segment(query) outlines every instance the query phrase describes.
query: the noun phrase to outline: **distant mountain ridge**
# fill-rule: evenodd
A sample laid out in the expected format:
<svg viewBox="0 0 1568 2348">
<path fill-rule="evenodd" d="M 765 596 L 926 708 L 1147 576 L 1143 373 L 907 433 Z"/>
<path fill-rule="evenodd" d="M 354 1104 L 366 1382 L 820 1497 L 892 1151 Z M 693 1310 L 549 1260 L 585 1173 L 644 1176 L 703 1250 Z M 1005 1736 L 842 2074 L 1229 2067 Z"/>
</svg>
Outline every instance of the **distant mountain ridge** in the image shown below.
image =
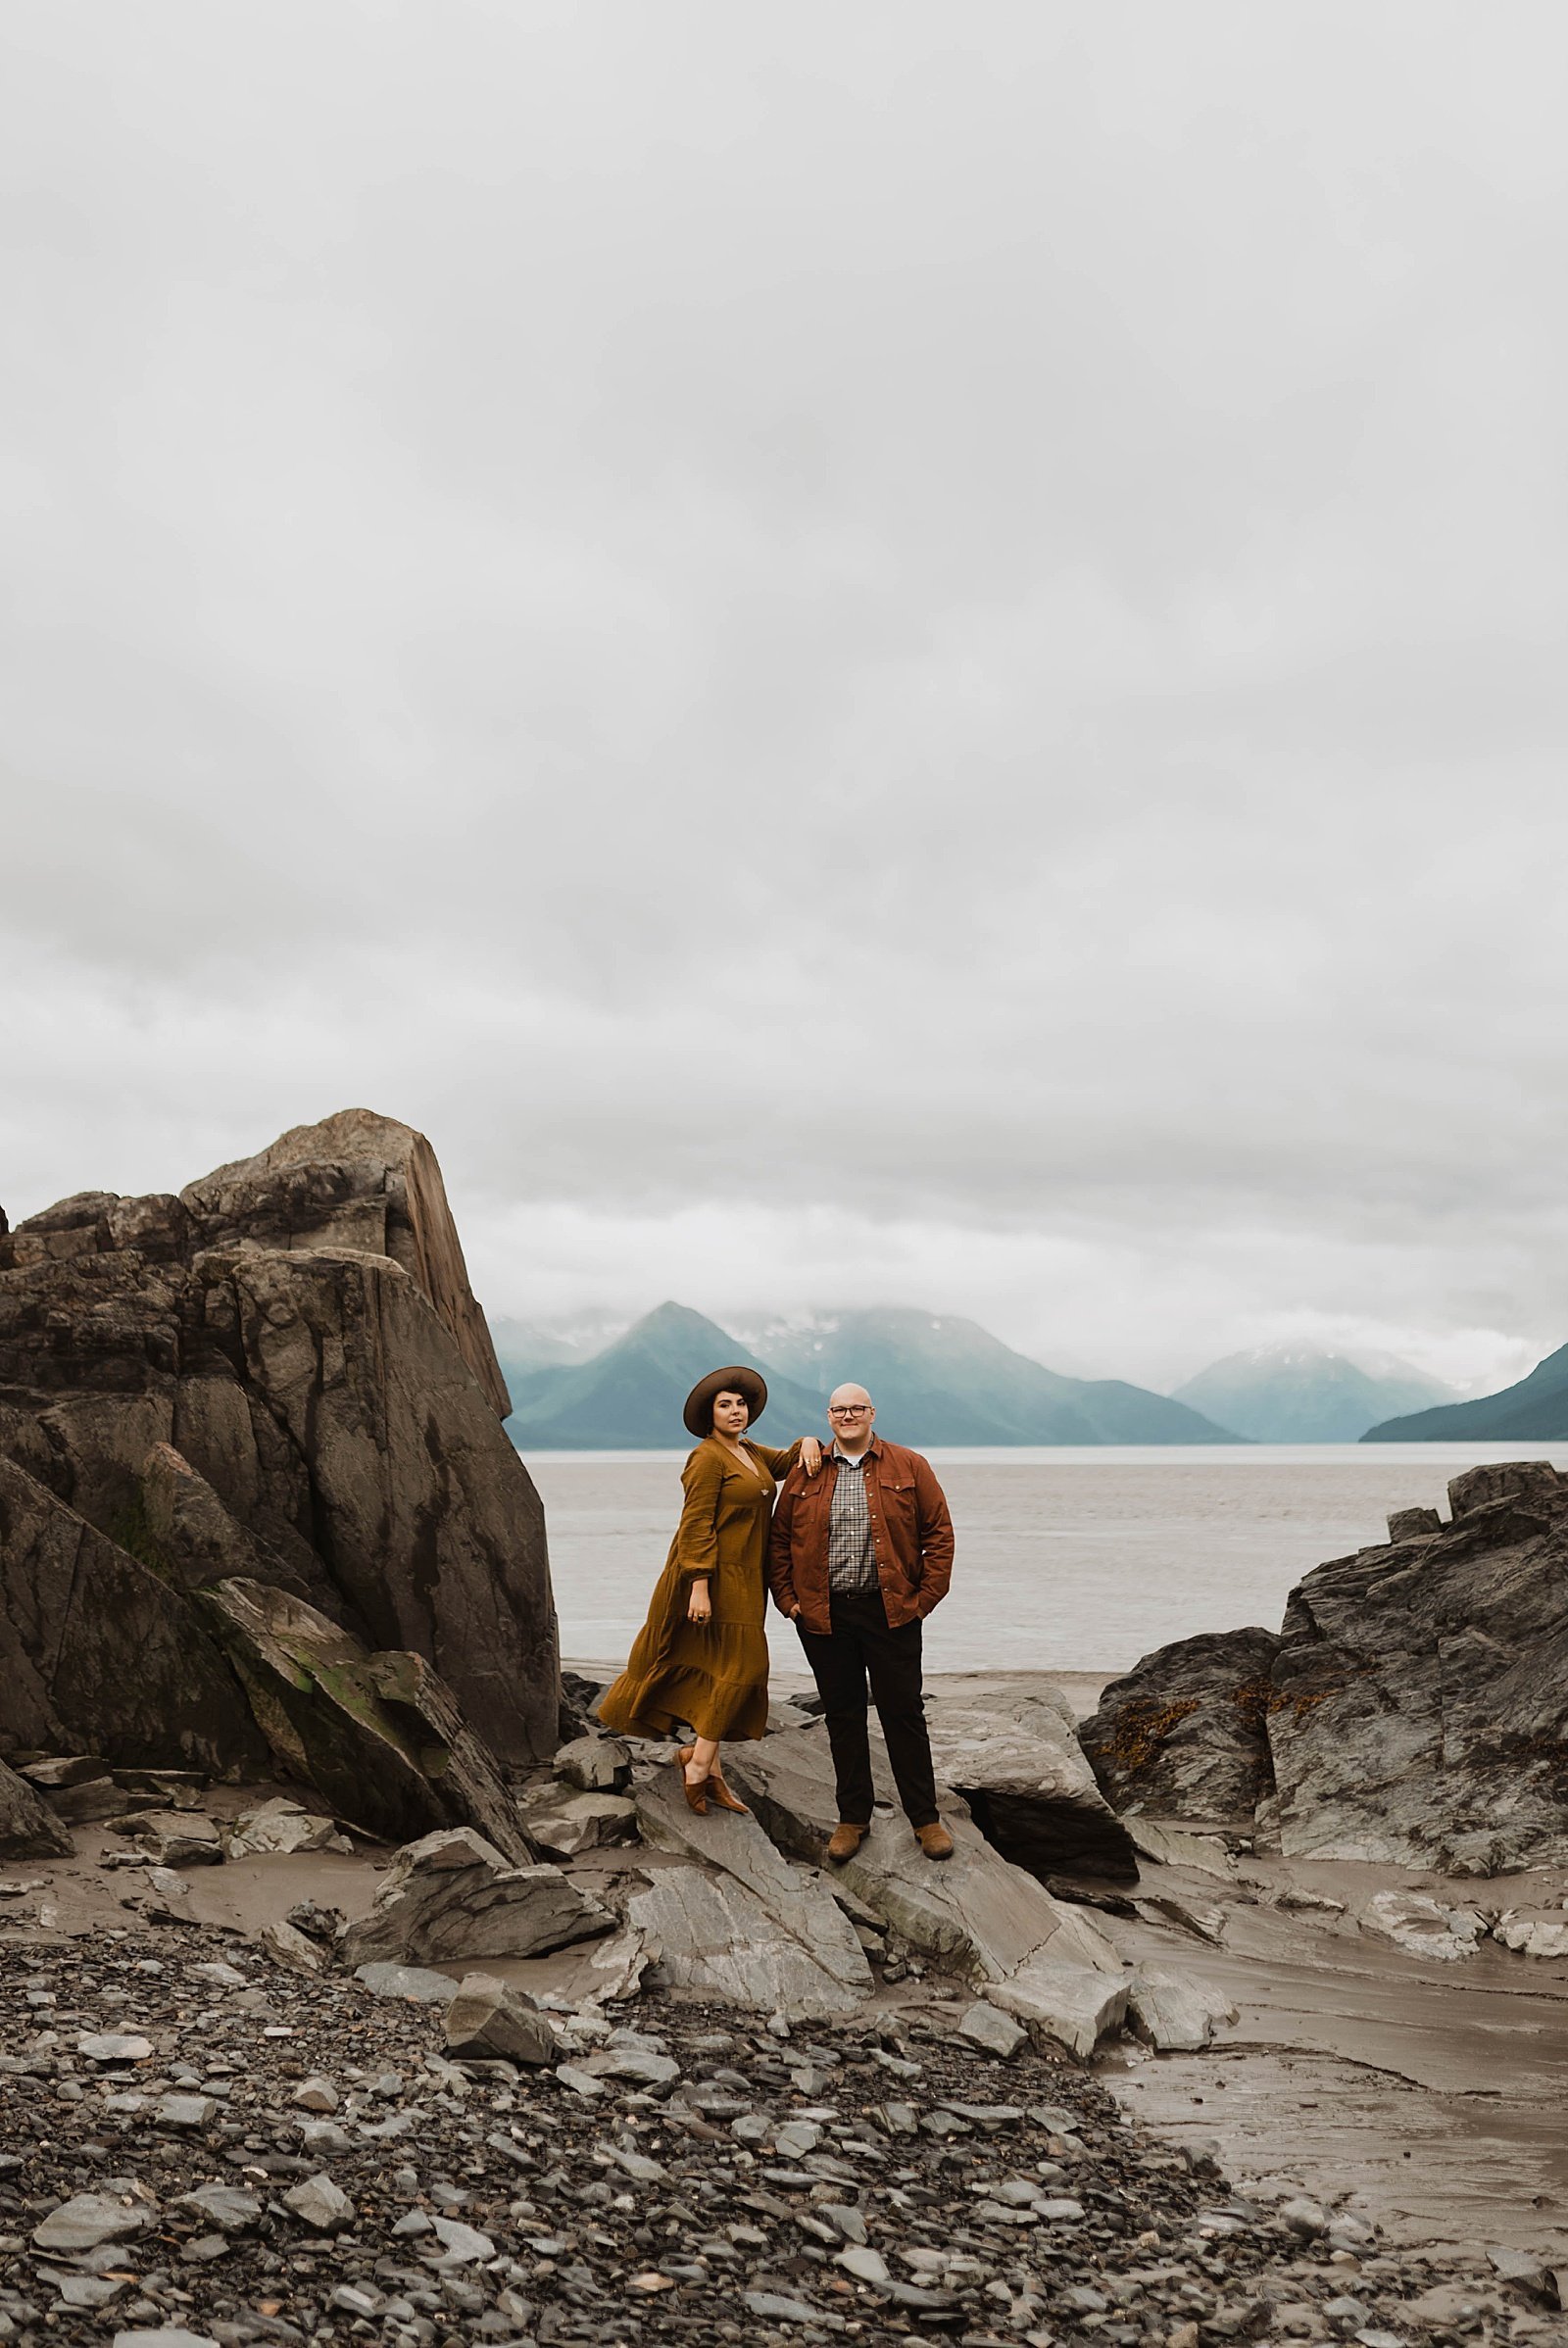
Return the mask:
<svg viewBox="0 0 1568 2348">
<path fill-rule="evenodd" d="M 521 1367 L 501 1348 L 515 1409 L 508 1427 L 519 1448 L 672 1448 L 686 1443 L 679 1409 L 696 1379 L 726 1360 L 760 1368 L 769 1384 L 769 1406 L 759 1426 L 763 1440 L 784 1445 L 800 1433 L 824 1430 L 826 1394 L 851 1378 L 865 1385 L 877 1403 L 879 1429 L 890 1438 L 916 1446 L 1233 1443 L 1238 1437 L 1183 1403 L 1116 1380 L 1072 1380 L 1017 1353 L 971 1321 L 906 1308 L 878 1308 L 819 1317 L 806 1324 L 771 1322 L 743 1340 L 683 1305 L 667 1301 L 587 1362 Z"/>
<path fill-rule="evenodd" d="M 1496 1394 L 1390 1419 L 1371 1427 L 1360 1439 L 1365 1442 L 1568 1441 L 1568 1345 L 1543 1359 L 1526 1378 Z"/>
<path fill-rule="evenodd" d="M 1240 1434 L 1258 1442 L 1309 1443 L 1356 1442 L 1381 1419 L 1455 1399 L 1452 1390 L 1391 1355 L 1357 1356 L 1301 1345 L 1278 1344 L 1239 1352 L 1214 1363 L 1173 1391 L 1176 1397 L 1237 1429 Z"/>
</svg>

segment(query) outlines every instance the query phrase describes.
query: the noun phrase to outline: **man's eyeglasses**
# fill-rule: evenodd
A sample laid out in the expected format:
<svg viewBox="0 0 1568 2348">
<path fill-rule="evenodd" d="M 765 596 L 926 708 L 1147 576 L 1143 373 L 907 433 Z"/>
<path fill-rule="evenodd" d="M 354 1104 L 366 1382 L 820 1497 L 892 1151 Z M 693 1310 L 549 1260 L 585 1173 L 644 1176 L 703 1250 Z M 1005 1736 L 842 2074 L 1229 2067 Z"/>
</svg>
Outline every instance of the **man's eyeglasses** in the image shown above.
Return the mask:
<svg viewBox="0 0 1568 2348">
<path fill-rule="evenodd" d="M 830 1406 L 827 1414 L 831 1417 L 854 1417 L 867 1414 L 871 1405 L 848 1405 L 846 1406 Z"/>
</svg>

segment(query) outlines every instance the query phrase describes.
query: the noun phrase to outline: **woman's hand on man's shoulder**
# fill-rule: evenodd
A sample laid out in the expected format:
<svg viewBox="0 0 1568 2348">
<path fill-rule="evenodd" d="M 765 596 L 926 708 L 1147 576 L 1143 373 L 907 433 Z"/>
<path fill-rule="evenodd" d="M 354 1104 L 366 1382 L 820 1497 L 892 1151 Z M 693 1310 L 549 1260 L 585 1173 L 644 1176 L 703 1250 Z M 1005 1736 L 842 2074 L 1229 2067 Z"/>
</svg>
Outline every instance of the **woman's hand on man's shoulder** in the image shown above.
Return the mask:
<svg viewBox="0 0 1568 2348">
<path fill-rule="evenodd" d="M 821 1443 L 813 1435 L 802 1438 L 799 1456 L 800 1463 L 808 1477 L 814 1477 L 820 1472 L 823 1456 Z"/>
</svg>

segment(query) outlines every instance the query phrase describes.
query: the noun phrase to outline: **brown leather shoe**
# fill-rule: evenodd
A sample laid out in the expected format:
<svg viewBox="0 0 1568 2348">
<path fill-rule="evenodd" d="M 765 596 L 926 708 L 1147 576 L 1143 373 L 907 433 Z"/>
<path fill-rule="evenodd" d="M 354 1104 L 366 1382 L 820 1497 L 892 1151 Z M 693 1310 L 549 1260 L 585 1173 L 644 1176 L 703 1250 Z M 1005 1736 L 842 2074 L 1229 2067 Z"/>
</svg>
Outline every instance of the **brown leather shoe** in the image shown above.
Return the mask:
<svg viewBox="0 0 1568 2348">
<path fill-rule="evenodd" d="M 840 1821 L 826 1846 L 824 1856 L 832 1864 L 841 1865 L 857 1854 L 867 1831 L 864 1827 Z"/>
<path fill-rule="evenodd" d="M 674 1756 L 673 1765 L 677 1770 L 683 1793 L 688 1806 L 698 1815 L 706 1815 L 709 1807 L 708 1797 L 710 1781 L 706 1779 L 695 1785 L 686 1779 L 686 1763 L 691 1759 L 691 1752 L 689 1747 L 684 1755 L 678 1753 Z"/>
<path fill-rule="evenodd" d="M 953 1855 L 956 1847 L 953 1836 L 947 1828 L 939 1820 L 914 1830 L 925 1856 L 933 1860 L 945 1860 Z"/>
<path fill-rule="evenodd" d="M 720 1773 L 714 1770 L 706 1781 L 706 1791 L 709 1799 L 719 1809 L 750 1816 L 749 1808 L 732 1794 Z"/>
</svg>

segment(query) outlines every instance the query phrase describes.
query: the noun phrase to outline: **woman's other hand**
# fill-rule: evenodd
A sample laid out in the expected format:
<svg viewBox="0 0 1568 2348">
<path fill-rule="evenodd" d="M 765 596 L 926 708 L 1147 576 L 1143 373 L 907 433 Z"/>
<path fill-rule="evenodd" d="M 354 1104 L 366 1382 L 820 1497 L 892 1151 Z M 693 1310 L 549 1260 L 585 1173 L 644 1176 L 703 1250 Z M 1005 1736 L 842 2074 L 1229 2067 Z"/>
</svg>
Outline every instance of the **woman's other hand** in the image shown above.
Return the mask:
<svg viewBox="0 0 1568 2348">
<path fill-rule="evenodd" d="M 820 1442 L 814 1436 L 807 1436 L 801 1441 L 800 1461 L 808 1477 L 815 1477 L 820 1471 L 823 1456 Z"/>
<path fill-rule="evenodd" d="M 688 1604 L 688 1617 L 695 1624 L 705 1625 L 711 1619 L 711 1607 L 709 1584 L 706 1579 L 693 1579 Z"/>
</svg>

